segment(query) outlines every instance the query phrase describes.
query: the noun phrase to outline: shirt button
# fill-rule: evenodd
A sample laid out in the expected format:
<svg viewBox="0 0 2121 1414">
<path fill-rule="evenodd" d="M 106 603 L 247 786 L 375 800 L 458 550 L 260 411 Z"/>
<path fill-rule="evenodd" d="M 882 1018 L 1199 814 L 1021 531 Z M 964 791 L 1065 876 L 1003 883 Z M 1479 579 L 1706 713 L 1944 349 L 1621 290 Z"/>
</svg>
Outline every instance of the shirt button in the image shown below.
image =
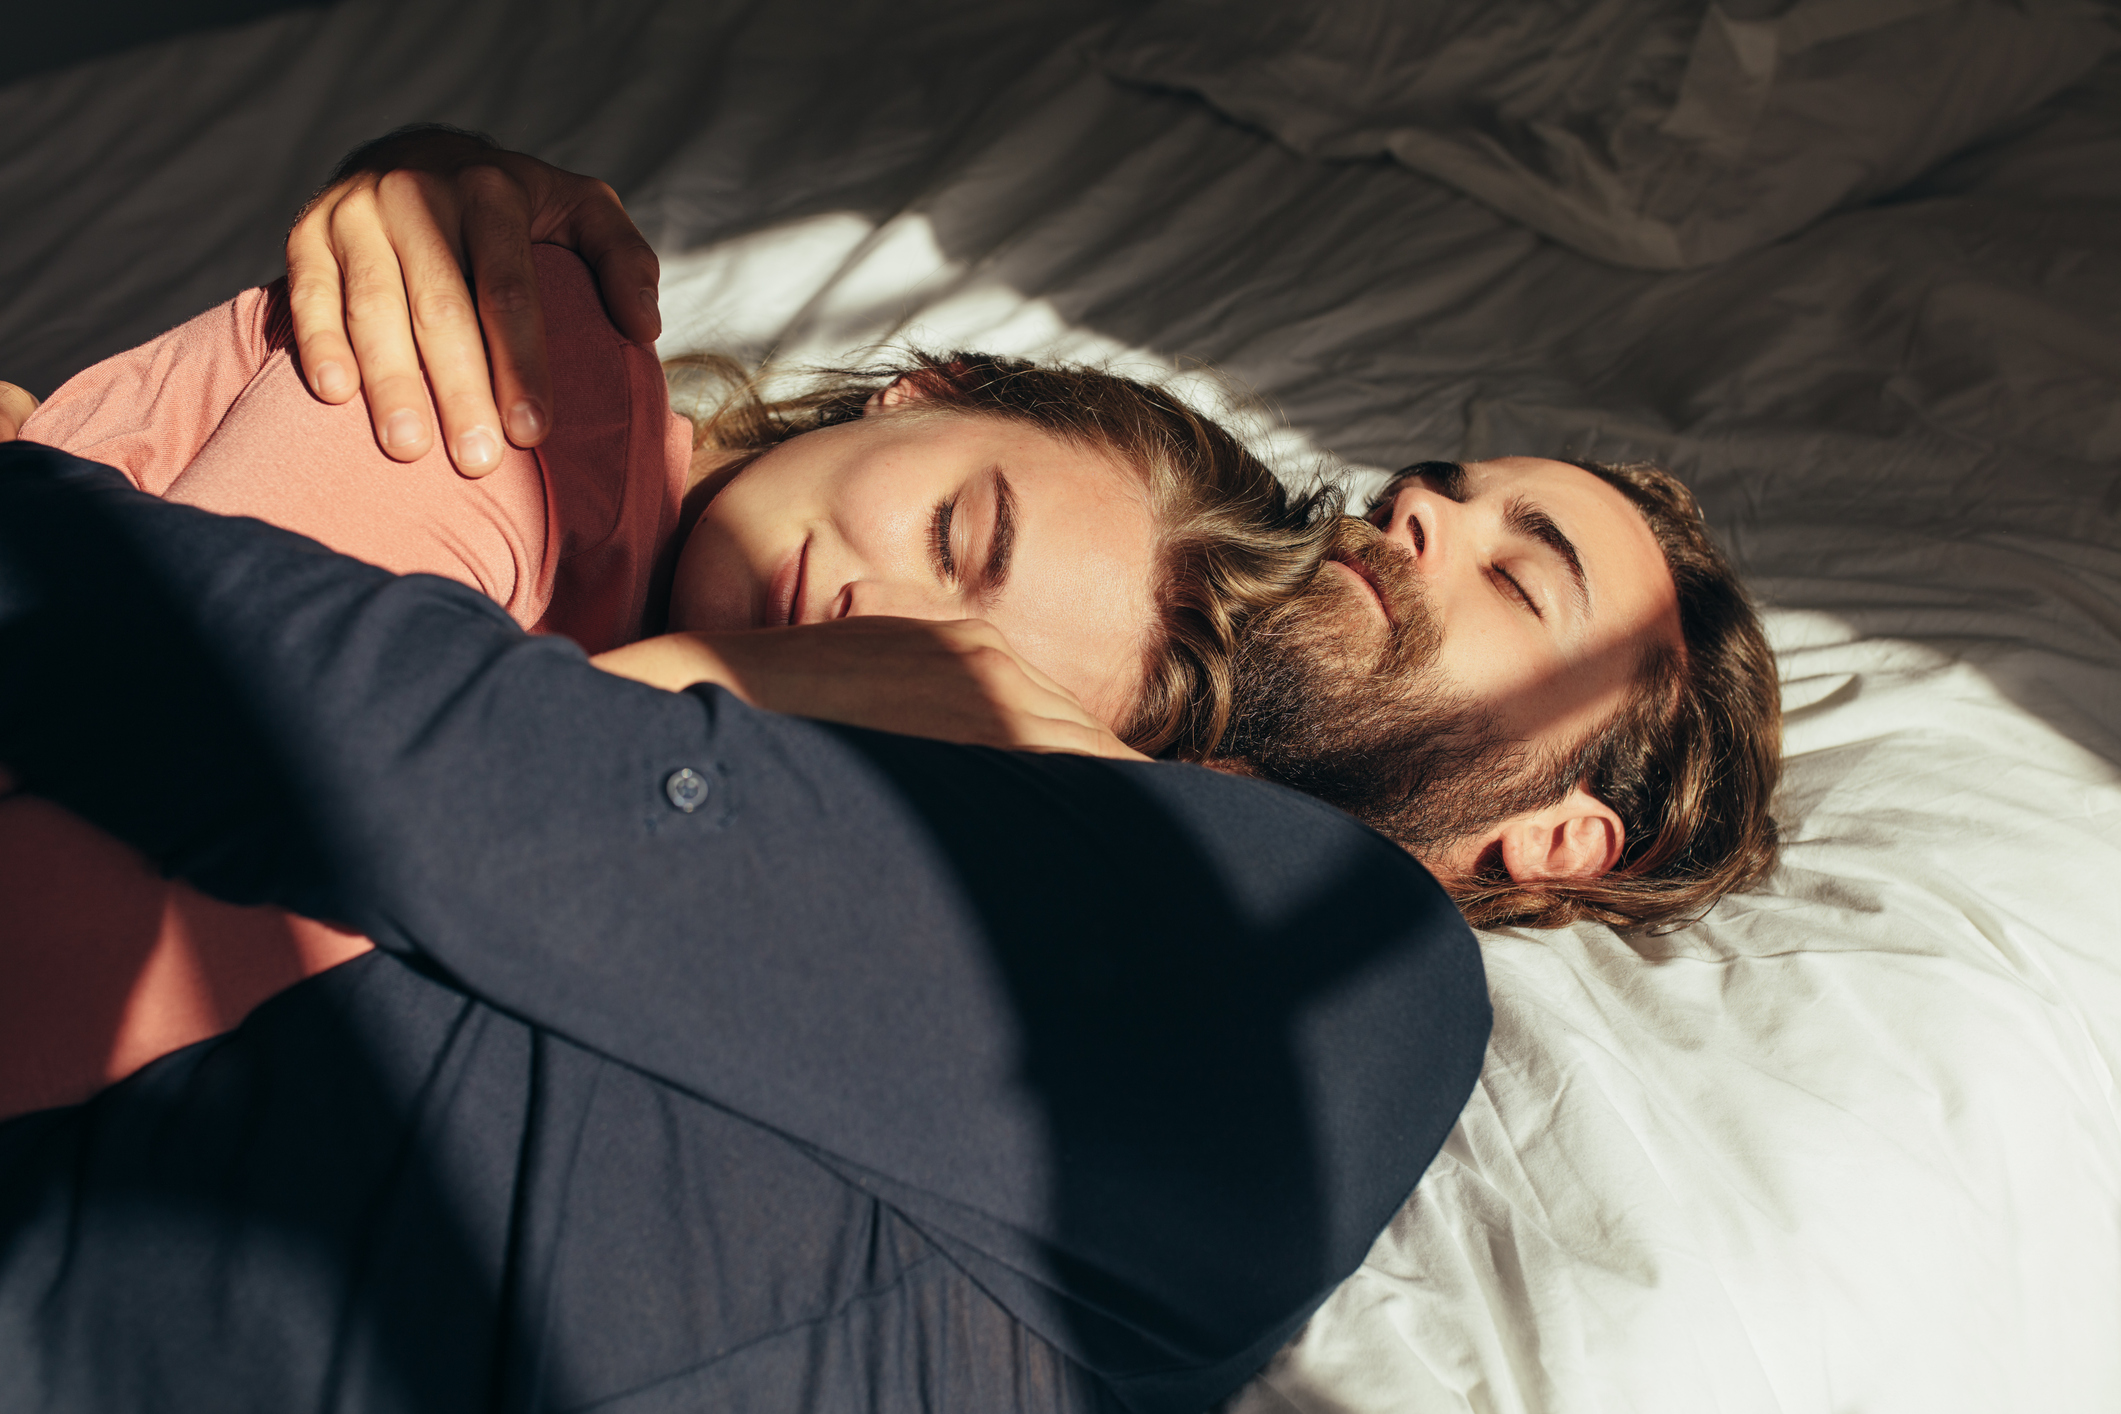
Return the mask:
<svg viewBox="0 0 2121 1414">
<path fill-rule="evenodd" d="M 706 801 L 711 789 L 710 781 L 691 768 L 682 768 L 669 775 L 664 783 L 665 794 L 673 806 L 680 811 L 688 814 L 694 812 Z"/>
</svg>

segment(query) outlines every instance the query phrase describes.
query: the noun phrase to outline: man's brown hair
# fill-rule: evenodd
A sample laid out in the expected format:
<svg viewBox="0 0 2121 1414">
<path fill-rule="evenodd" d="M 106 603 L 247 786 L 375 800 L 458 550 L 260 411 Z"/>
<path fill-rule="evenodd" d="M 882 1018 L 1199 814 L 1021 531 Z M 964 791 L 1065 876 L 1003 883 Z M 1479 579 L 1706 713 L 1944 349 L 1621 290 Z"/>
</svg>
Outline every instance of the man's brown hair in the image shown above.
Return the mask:
<svg viewBox="0 0 2121 1414">
<path fill-rule="evenodd" d="M 1573 749 L 1555 754 L 1538 768 L 1556 802 L 1579 782 L 1618 814 L 1627 833 L 1615 870 L 1597 879 L 1517 882 L 1493 867 L 1454 883 L 1452 892 L 1470 921 L 1480 926 L 1560 926 L 1586 919 L 1618 926 L 1674 925 L 1700 918 L 1721 896 L 1759 881 L 1775 863 L 1779 834 L 1769 809 L 1781 765 L 1780 699 L 1775 663 L 1757 615 L 1732 568 L 1710 538 L 1696 498 L 1679 479 L 1651 464 L 1571 460 L 1624 495 L 1648 523 L 1676 585 L 1683 650 L 1660 646 L 1647 651 L 1634 692 L 1614 718 Z"/>
<path fill-rule="evenodd" d="M 1131 713 L 1116 734 L 1143 753 L 1193 761 L 1211 756 L 1229 721 L 1235 689 L 1232 664 L 1242 628 L 1254 614 L 1298 596 L 1315 577 L 1331 544 L 1340 499 L 1328 489 L 1295 496 L 1230 432 L 1164 389 L 1087 366 L 1044 365 L 967 351 L 938 356 L 914 351 L 893 365 L 812 371 L 808 386 L 790 396 L 766 396 L 768 375 L 714 354 L 673 360 L 666 366 L 680 392 L 691 379 L 709 383 L 711 409 L 694 417 L 696 445 L 742 459 L 817 428 L 857 420 L 871 395 L 903 379 L 921 399 L 908 410 L 998 416 L 1030 425 L 1067 442 L 1106 453 L 1141 476 L 1158 536 L 1153 588 L 1160 630 L 1145 647 L 1144 683 Z"/>
</svg>

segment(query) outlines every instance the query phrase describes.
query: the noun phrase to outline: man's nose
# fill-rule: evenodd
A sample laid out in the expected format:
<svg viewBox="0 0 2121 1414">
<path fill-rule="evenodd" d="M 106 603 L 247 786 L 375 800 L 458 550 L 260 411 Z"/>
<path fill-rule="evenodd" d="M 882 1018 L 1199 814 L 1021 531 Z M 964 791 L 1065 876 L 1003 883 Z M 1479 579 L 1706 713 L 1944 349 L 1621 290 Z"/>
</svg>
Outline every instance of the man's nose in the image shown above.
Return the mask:
<svg viewBox="0 0 2121 1414">
<path fill-rule="evenodd" d="M 1382 529 L 1386 539 L 1407 552 L 1422 573 L 1427 574 L 1434 570 L 1438 556 L 1431 552 L 1440 551 L 1440 506 L 1449 504 L 1417 483 L 1409 483 L 1399 488 L 1392 497 Z"/>
</svg>

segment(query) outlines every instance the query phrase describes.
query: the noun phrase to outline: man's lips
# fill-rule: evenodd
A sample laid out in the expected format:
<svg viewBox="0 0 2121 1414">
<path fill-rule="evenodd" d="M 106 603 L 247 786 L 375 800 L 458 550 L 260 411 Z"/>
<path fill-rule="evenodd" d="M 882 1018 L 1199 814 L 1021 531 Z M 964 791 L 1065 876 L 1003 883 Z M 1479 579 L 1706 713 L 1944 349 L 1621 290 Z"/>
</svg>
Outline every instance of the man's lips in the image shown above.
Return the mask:
<svg viewBox="0 0 2121 1414">
<path fill-rule="evenodd" d="M 786 558 L 769 585 L 769 597 L 761 615 L 760 627 L 787 626 L 796 623 L 807 564 L 809 541 L 807 536 L 802 544 Z"/>
<path fill-rule="evenodd" d="M 1343 572 L 1345 576 L 1359 586 L 1361 591 L 1375 606 L 1378 613 L 1389 625 L 1395 621 L 1378 586 L 1367 568 L 1358 561 L 1353 563 L 1338 559 L 1333 559 L 1325 562 L 1330 566 Z"/>
</svg>

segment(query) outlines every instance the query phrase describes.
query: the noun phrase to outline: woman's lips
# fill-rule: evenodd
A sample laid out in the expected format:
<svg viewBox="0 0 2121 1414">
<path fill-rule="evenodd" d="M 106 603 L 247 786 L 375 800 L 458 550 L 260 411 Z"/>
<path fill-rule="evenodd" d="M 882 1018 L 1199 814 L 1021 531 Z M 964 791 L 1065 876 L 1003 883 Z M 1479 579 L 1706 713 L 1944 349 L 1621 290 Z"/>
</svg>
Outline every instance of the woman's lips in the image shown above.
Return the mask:
<svg viewBox="0 0 2121 1414">
<path fill-rule="evenodd" d="M 795 623 L 801 607 L 801 593 L 806 570 L 809 541 L 807 536 L 803 543 L 786 558 L 769 585 L 769 597 L 761 615 L 760 627 L 787 626 Z"/>
</svg>

